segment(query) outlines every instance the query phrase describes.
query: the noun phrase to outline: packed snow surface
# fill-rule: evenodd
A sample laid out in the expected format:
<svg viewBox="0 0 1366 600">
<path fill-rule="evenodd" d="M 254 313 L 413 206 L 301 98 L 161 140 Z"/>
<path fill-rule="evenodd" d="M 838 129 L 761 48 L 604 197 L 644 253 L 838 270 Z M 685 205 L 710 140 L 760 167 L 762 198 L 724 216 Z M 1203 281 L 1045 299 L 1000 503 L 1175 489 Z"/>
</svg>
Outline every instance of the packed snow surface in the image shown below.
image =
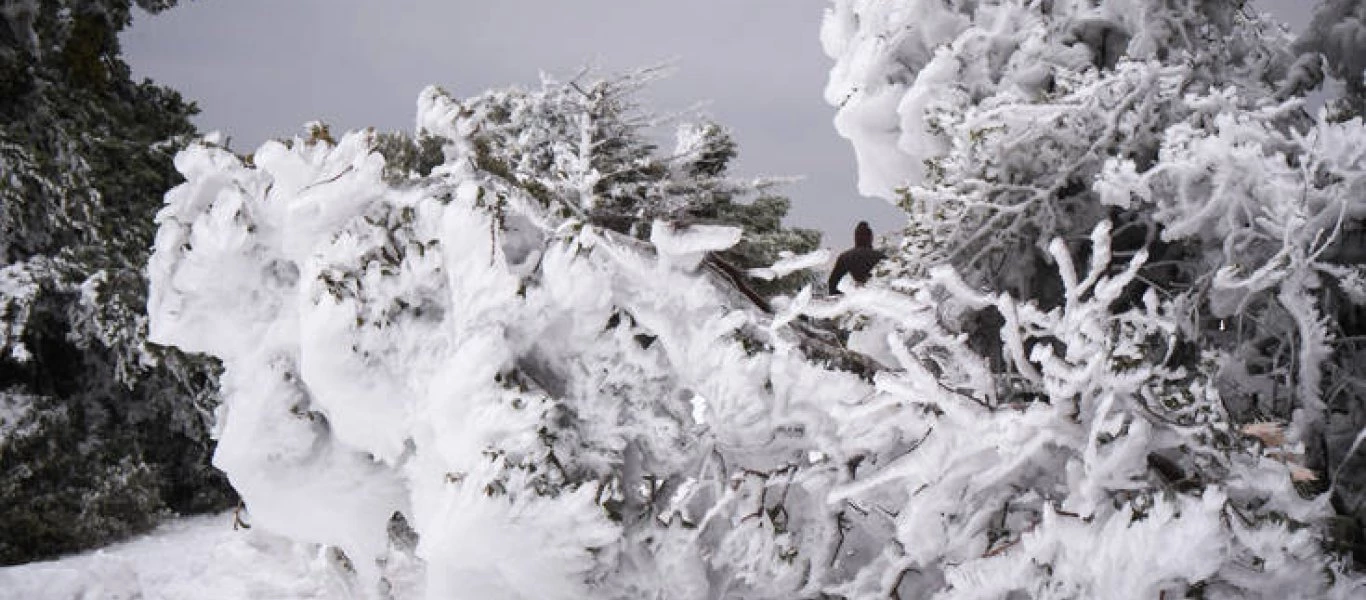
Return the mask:
<svg viewBox="0 0 1366 600">
<path fill-rule="evenodd" d="M 52 561 L 0 568 L 0 600 L 296 600 L 345 598 L 351 593 L 339 565 L 322 547 L 297 543 L 257 528 L 233 530 L 231 514 L 182 518 L 168 523 L 151 534 L 95 551 Z"/>
</svg>

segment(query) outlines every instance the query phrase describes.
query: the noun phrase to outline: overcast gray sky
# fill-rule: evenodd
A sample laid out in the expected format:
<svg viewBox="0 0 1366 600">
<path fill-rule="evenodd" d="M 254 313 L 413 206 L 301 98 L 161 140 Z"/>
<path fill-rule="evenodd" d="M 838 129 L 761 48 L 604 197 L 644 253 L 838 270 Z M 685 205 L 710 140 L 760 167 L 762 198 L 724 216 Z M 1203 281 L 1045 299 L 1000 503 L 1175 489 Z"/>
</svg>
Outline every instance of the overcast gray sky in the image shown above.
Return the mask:
<svg viewBox="0 0 1366 600">
<path fill-rule="evenodd" d="M 833 130 L 834 110 L 821 99 L 830 62 L 822 53 L 817 33 L 827 0 L 181 0 L 181 5 L 155 17 L 138 12 L 133 27 L 123 35 L 124 51 L 134 73 L 176 88 L 200 105 L 199 128 L 224 131 L 239 151 L 251 150 L 266 139 L 296 134 L 304 122 L 322 119 L 339 131 L 367 127 L 412 130 L 417 95 L 424 86 L 435 83 L 463 97 L 494 87 L 537 84 L 540 71 L 568 77 L 589 62 L 608 73 L 674 60 L 678 72 L 646 93 L 649 108 L 666 113 L 706 101 L 704 112 L 734 130 L 740 149 L 739 175 L 798 175 L 806 178 L 785 188 L 794 203 L 789 223 L 825 230 L 827 247 L 848 246 L 854 222 L 868 219 L 880 233 L 903 225 L 899 212 L 881 200 L 857 196 L 853 151 Z M 1261 4 L 1299 27 L 1306 23 L 1315 0 L 1260 0 Z"/>
</svg>

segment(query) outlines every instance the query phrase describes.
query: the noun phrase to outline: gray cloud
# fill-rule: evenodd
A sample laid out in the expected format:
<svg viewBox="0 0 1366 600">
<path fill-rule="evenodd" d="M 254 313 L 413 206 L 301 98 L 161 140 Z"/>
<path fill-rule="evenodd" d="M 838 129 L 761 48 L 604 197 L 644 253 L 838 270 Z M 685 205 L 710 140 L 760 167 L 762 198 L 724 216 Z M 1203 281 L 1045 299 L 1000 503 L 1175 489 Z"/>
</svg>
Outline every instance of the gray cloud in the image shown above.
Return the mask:
<svg viewBox="0 0 1366 600">
<path fill-rule="evenodd" d="M 140 15 L 122 40 L 134 72 L 177 88 L 201 104 L 200 127 L 230 134 L 237 149 L 250 149 L 269 138 L 296 134 L 303 122 L 321 118 L 339 128 L 411 129 L 417 92 L 434 83 L 463 96 L 513 84 L 534 85 L 541 70 L 566 77 L 588 62 L 610 72 L 676 60 L 677 73 L 646 92 L 651 109 L 670 112 L 707 100 L 706 112 L 734 130 L 741 147 L 740 175 L 804 175 L 805 179 L 786 188 L 795 203 L 790 222 L 827 231 L 827 245 L 846 246 L 854 222 L 868 219 L 880 232 L 901 226 L 900 212 L 882 201 L 856 196 L 853 151 L 832 129 L 833 110 L 821 100 L 830 61 L 821 53 L 817 31 L 827 2 L 820 0 L 694 0 L 689 2 L 586 0 L 444 0 L 182 0 L 182 6 L 157 16 Z M 1300 0 L 1263 0 L 1261 4 L 1300 27 L 1310 18 L 1307 3 Z"/>
</svg>

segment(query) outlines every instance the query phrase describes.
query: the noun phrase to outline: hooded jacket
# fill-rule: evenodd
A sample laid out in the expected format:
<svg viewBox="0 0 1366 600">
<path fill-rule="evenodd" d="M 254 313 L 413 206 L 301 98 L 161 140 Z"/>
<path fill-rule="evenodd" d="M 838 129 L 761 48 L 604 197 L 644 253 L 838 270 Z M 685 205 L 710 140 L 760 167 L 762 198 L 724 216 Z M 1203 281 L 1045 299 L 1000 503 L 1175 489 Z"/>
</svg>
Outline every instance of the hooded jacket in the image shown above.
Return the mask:
<svg viewBox="0 0 1366 600">
<path fill-rule="evenodd" d="M 845 275 L 851 275 L 857 284 L 863 284 L 868 280 L 875 265 L 880 261 L 886 258 L 883 253 L 872 248 L 872 242 L 873 234 L 870 226 L 865 222 L 859 222 L 854 231 L 855 247 L 841 254 L 837 259 L 828 282 L 828 293 L 833 295 L 839 294 L 838 285 Z"/>
</svg>

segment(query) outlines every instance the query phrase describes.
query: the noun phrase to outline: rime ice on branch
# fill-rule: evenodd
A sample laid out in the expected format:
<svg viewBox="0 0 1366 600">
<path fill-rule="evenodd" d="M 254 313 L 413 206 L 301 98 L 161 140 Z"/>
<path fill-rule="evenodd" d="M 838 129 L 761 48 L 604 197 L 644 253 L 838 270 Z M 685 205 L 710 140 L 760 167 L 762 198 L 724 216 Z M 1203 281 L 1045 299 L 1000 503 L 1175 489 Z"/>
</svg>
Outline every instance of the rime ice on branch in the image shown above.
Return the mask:
<svg viewBox="0 0 1366 600">
<path fill-rule="evenodd" d="M 1144 341 L 1106 343 L 1090 351 L 1109 354 L 1114 362 L 1092 373 L 1121 378 L 1164 372 L 1185 379 L 1166 393 L 1145 392 L 1137 415 L 1162 427 L 1209 427 L 1177 455 L 1151 447 L 1133 477 L 1177 478 L 1177 492 L 1200 497 L 1257 479 L 1239 466 L 1219 466 L 1199 455 L 1249 452 L 1280 460 L 1299 485 L 1298 494 L 1264 488 L 1241 488 L 1250 496 L 1229 502 L 1242 524 L 1283 520 L 1283 512 L 1249 513 L 1270 500 L 1330 509 L 1289 519 L 1293 526 L 1316 529 L 1335 551 L 1365 559 L 1360 432 L 1366 427 L 1362 295 L 1366 128 L 1351 114 L 1352 97 L 1316 119 L 1303 109 L 1321 57 L 1296 51 L 1324 49 L 1333 69 L 1349 63 L 1322 29 L 1295 45 L 1282 28 L 1239 2 L 1118 0 L 1002 3 L 836 0 L 823 29 L 824 46 L 835 62 L 826 96 L 838 109 L 837 126 L 859 154 L 862 190 L 896 202 L 908 214 L 904 245 L 887 265 L 883 285 L 903 295 L 927 294 L 925 281 L 952 269 L 963 293 L 982 299 L 940 308 L 935 317 L 984 359 L 991 398 L 1003 403 L 1064 402 L 1076 406 L 1075 419 L 1095 418 L 1077 387 L 1056 388 L 1048 369 L 1082 358 L 1083 342 L 1028 324 L 1037 310 L 1050 317 L 1071 312 L 1080 298 L 1070 264 L 1095 261 L 1104 249 L 1117 264 L 1093 266 L 1088 280 L 1134 271 L 1123 290 L 1076 326 L 1079 333 L 1113 335 L 1144 321 Z M 1209 593 L 1278 595 L 1266 580 L 1247 584 L 1225 568 L 1188 584 Z M 1105 449 L 1146 436 L 1129 418 L 1116 431 L 1096 432 L 1086 448 Z M 1267 423 L 1287 436 L 1280 444 L 1248 448 L 1237 432 Z M 1326 3 L 1320 24 L 1345 10 L 1346 3 Z M 1112 488 L 1104 494 L 1117 504 L 1139 501 Z M 903 333 L 913 344 L 924 337 L 915 325 Z M 1111 232 L 1101 240 L 1091 235 L 1099 226 Z M 865 330 L 885 334 L 887 326 L 874 323 Z M 852 305 L 843 312 L 858 315 L 868 309 Z M 868 352 L 898 351 L 880 343 Z"/>
<path fill-rule="evenodd" d="M 824 37 L 841 81 L 857 82 L 846 108 L 871 137 L 856 141 L 862 159 L 878 152 L 871 188 L 901 199 L 911 216 L 907 242 L 880 277 L 834 302 L 800 291 L 770 317 L 698 258 L 737 240 L 736 230 L 690 227 L 689 208 L 715 172 L 654 161 L 618 119 L 610 84 L 556 85 L 459 101 L 432 89 L 420 98 L 417 141 L 362 132 L 265 145 L 249 165 L 225 150 L 201 144 L 179 157 L 187 183 L 169 194 L 153 263 L 152 328 L 157 339 L 220 356 L 226 367 L 219 458 L 263 526 L 343 549 L 365 587 L 391 572 L 404 548 L 385 535 L 395 511 L 416 530 L 427 596 L 574 598 L 1027 597 L 1055 598 L 1352 596 L 1362 586 L 1325 547 L 1331 496 L 1295 486 L 1307 476 L 1332 477 L 1302 454 L 1314 426 L 1311 370 L 1326 367 L 1327 316 L 1314 302 L 1345 247 L 1342 235 L 1316 226 L 1327 207 L 1352 216 L 1359 122 L 1319 130 L 1335 144 L 1305 145 L 1302 130 L 1257 123 L 1295 123 L 1297 102 L 1264 102 L 1266 72 L 1292 61 L 1259 19 L 1198 1 L 1195 14 L 1159 13 L 1143 2 L 905 2 L 837 2 Z M 1317 173 L 1307 202 L 1253 193 L 1228 198 L 1248 211 L 1225 250 L 1187 207 L 1198 190 Z M 1250 156 L 1318 167 L 1272 170 L 1219 186 L 1199 174 L 1228 168 L 1228 159 L 1178 151 L 1208 136 L 1235 148 L 1252 134 L 1283 144 Z M 1190 65 L 1159 49 L 1181 35 L 1220 36 L 1224 54 Z M 855 329 L 848 350 L 820 346 L 803 317 L 839 318 Z M 1221 324 L 1215 308 L 1243 293 L 1249 323 Z M 1205 108 L 1224 101 L 1245 120 L 1220 128 Z M 1265 399 L 1230 386 L 1230 378 L 1276 391 Z M 692 131 L 680 146 L 679 161 L 701 156 Z M 1228 257 L 1246 247 L 1257 262 L 1233 270 Z M 916 16 L 953 27 L 901 28 Z"/>
<path fill-rule="evenodd" d="M 742 242 L 740 229 L 666 222 L 725 186 L 742 186 L 687 164 L 706 152 L 654 159 L 604 103 L 624 101 L 620 80 L 547 85 L 543 90 L 499 92 L 462 102 L 430 89 L 421 98 L 417 141 L 364 132 L 267 143 L 247 161 L 204 143 L 181 153 L 177 165 L 188 181 L 169 194 L 153 261 L 152 328 L 156 340 L 220 357 L 225 367 L 217 460 L 243 494 L 258 526 L 343 549 L 366 587 L 386 574 L 377 561 L 393 552 L 385 528 L 396 511 L 418 532 L 429 597 L 478 592 L 485 597 L 638 597 L 658 588 L 683 597 L 707 597 L 723 587 L 793 590 L 818 584 L 803 577 L 822 563 L 834 522 L 809 496 L 800 485 L 838 470 L 831 461 L 816 469 L 809 457 L 836 434 L 822 408 L 828 398 L 857 398 L 873 391 L 858 375 L 828 372 L 802 358 L 788 329 L 772 330 L 764 316 L 711 269 L 698 269 L 698 256 Z M 621 206 L 645 215 L 620 228 Z M 649 230 L 654 245 L 631 236 Z"/>
</svg>

